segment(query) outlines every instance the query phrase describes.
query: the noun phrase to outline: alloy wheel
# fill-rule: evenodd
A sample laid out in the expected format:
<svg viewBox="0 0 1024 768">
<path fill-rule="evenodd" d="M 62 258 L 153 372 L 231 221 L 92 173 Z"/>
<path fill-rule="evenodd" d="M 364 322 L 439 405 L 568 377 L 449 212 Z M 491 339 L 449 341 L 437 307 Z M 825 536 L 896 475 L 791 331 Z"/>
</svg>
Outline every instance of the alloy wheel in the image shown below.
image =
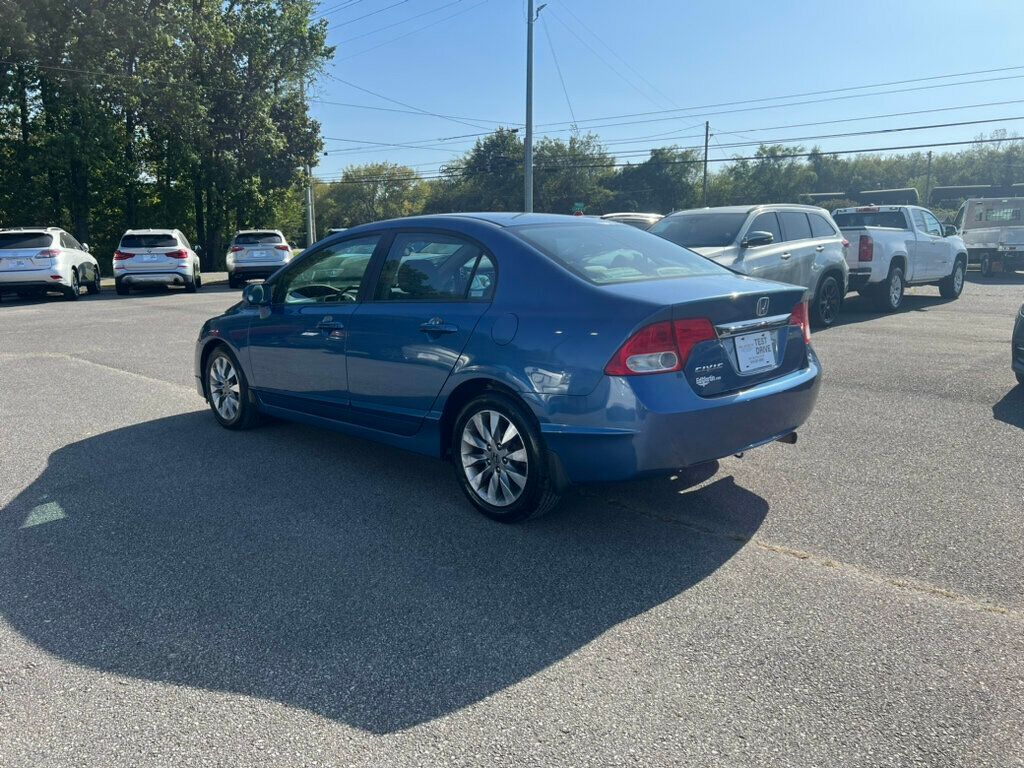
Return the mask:
<svg viewBox="0 0 1024 768">
<path fill-rule="evenodd" d="M 465 475 L 475 493 L 488 504 L 498 507 L 508 506 L 516 501 L 522 494 L 526 487 L 529 468 L 528 453 L 522 436 L 514 424 L 502 413 L 492 410 L 481 410 L 470 418 L 464 426 L 461 438 L 461 460 Z"/>
<path fill-rule="evenodd" d="M 894 308 L 898 307 L 901 301 L 903 293 L 903 285 L 902 276 L 899 270 L 893 272 L 890 282 L 889 291 L 890 305 Z"/>
<path fill-rule="evenodd" d="M 240 407 L 240 387 L 238 375 L 231 361 L 225 355 L 219 355 L 214 360 L 209 369 L 209 391 L 212 404 L 219 415 L 226 421 L 231 421 L 236 418 Z"/>
<path fill-rule="evenodd" d="M 832 278 L 827 278 L 820 291 L 818 310 L 818 314 L 823 324 L 830 325 L 835 321 L 840 303 L 839 290 L 837 282 Z"/>
<path fill-rule="evenodd" d="M 963 265 L 958 265 L 955 270 L 953 278 L 953 286 L 955 294 L 958 295 L 962 292 L 964 281 L 964 269 Z"/>
</svg>

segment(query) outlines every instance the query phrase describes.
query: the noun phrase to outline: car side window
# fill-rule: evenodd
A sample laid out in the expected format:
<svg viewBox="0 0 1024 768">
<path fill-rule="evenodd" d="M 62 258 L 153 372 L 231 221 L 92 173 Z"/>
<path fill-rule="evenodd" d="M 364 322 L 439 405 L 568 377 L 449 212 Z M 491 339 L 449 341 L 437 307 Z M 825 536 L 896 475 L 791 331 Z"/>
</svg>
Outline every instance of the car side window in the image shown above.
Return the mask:
<svg viewBox="0 0 1024 768">
<path fill-rule="evenodd" d="M 918 231 L 927 232 L 927 227 L 923 213 L 920 209 L 914 209 L 911 212 L 915 227 Z"/>
<path fill-rule="evenodd" d="M 781 211 L 779 215 L 785 236 L 785 241 L 792 241 L 808 239 L 812 237 L 811 229 L 806 213 L 799 211 Z"/>
<path fill-rule="evenodd" d="M 817 214 L 807 214 L 810 221 L 812 234 L 814 238 L 819 238 L 832 237 L 836 235 L 835 229 L 832 226 L 825 218 Z"/>
<path fill-rule="evenodd" d="M 773 242 L 777 243 L 783 240 L 782 234 L 776 214 L 772 212 L 760 214 L 754 219 L 747 231 L 747 235 L 753 232 L 761 231 L 773 234 Z"/>
<path fill-rule="evenodd" d="M 341 303 L 357 301 L 361 284 L 375 249 L 381 238 L 379 234 L 332 244 L 296 263 L 295 268 L 284 274 L 275 287 L 274 298 L 275 303 L 292 304 Z"/>
<path fill-rule="evenodd" d="M 964 223 L 967 204 L 965 202 L 960 208 L 953 223 L 958 230 L 962 228 Z"/>
<path fill-rule="evenodd" d="M 184 234 L 179 231 L 177 234 L 180 242 L 186 249 L 191 250 L 191 247 L 187 239 Z"/>
<path fill-rule="evenodd" d="M 941 237 L 942 235 L 942 227 L 934 215 L 927 211 L 922 211 L 927 232 L 931 235 Z"/>
<path fill-rule="evenodd" d="M 445 301 L 488 300 L 492 297 L 495 283 L 494 261 L 478 245 L 460 237 L 433 233 L 400 233 L 394 238 L 374 295 L 377 301 Z"/>
</svg>

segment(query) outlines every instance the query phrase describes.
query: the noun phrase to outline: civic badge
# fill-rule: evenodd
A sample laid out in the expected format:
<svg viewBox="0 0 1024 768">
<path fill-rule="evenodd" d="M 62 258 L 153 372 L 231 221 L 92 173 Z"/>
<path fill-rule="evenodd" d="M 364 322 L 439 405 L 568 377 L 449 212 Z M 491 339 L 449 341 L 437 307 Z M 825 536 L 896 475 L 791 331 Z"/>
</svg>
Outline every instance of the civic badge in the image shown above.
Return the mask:
<svg viewBox="0 0 1024 768">
<path fill-rule="evenodd" d="M 762 317 L 768 314 L 770 299 L 766 296 L 759 298 L 756 305 L 756 313 L 758 317 Z"/>
</svg>

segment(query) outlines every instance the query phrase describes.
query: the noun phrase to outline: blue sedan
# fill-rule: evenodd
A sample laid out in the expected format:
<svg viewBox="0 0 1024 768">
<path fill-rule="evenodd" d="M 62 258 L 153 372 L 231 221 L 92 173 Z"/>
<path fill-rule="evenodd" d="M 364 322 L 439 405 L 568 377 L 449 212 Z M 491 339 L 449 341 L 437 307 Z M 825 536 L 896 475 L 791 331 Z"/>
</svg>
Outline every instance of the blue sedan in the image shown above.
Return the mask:
<svg viewBox="0 0 1024 768">
<path fill-rule="evenodd" d="M 414 217 L 359 226 L 321 241 L 261 285 L 248 285 L 239 304 L 203 325 L 195 352 L 196 385 L 219 423 L 230 430 L 253 427 L 264 413 L 335 429 L 451 461 L 466 496 L 485 515 L 506 523 L 547 512 L 570 484 L 621 480 L 679 470 L 778 440 L 791 442 L 814 406 L 820 383 L 820 365 L 811 346 L 804 288 L 741 276 L 669 241 L 627 225 L 589 218 L 534 214 L 484 213 Z"/>
</svg>

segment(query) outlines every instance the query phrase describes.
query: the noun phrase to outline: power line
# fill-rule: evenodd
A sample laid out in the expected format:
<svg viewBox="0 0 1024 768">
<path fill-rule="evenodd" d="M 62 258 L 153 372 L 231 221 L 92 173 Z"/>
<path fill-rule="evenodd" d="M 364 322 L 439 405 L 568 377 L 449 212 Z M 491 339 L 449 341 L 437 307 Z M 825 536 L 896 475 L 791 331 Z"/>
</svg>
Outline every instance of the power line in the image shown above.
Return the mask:
<svg viewBox="0 0 1024 768">
<path fill-rule="evenodd" d="M 342 24 L 348 24 L 368 18 L 406 3 L 410 0 L 396 0 L 398 1 L 379 9 L 355 18 L 329 25 L 328 30 L 332 29 L 341 25 Z"/>
<path fill-rule="evenodd" d="M 580 121 L 584 123 L 605 120 L 616 120 L 628 117 L 643 117 L 674 112 L 690 111 L 698 109 L 714 109 L 742 104 L 760 104 L 765 102 L 839 93 L 855 90 L 863 90 L 915 83 L 985 74 L 1023 70 L 1024 65 L 1012 66 L 933 76 L 861 85 L 784 95 L 709 104 L 665 110 L 623 114 L 584 119 Z M 544 126 L 551 126 L 565 124 L 558 122 L 544 124 Z M 954 83 L 948 85 L 969 84 L 967 83 Z M 892 93 L 900 93 L 906 91 L 892 91 Z"/>
<path fill-rule="evenodd" d="M 541 18 L 541 25 L 548 43 L 551 54 L 567 104 L 570 114 L 575 125 L 575 115 L 560 65 L 551 38 L 546 22 Z"/>
<path fill-rule="evenodd" d="M 466 7 L 461 10 L 406 33 L 384 41 L 373 46 L 359 51 L 351 55 L 339 58 L 338 61 L 344 61 L 360 57 L 372 51 L 389 44 L 421 32 L 458 16 L 469 12 L 485 4 L 489 0 L 482 0 L 471 6 Z"/>
<path fill-rule="evenodd" d="M 674 101 L 655 86 L 625 58 L 619 55 L 615 49 L 589 27 L 585 23 L 581 18 L 574 13 L 568 4 L 560 4 L 559 7 L 570 15 L 581 28 L 588 33 L 602 45 L 617 59 L 631 71 L 655 93 L 671 106 L 675 107 Z"/>
<path fill-rule="evenodd" d="M 347 0 L 345 1 L 318 12 L 311 17 L 311 20 L 317 20 L 325 17 L 340 10 L 344 10 L 357 4 L 364 1 L 362 0 Z"/>
<path fill-rule="evenodd" d="M 340 40 L 339 43 L 348 43 L 406 23 L 424 16 L 432 14 L 463 1 L 464 0 L 452 0 L 450 2 L 407 18 L 346 39 Z"/>
<path fill-rule="evenodd" d="M 770 158 L 757 155 L 714 158 L 709 158 L 708 163 L 724 163 L 770 159 L 775 160 L 785 160 L 806 158 L 823 155 L 869 154 L 873 153 L 960 146 L 1024 141 L 1024 137 L 996 138 L 890 146 L 826 151 L 781 153 Z M 564 164 L 545 166 L 537 166 L 537 170 L 564 170 L 621 168 L 632 164 L 612 162 L 613 163 Z M 440 173 L 436 175 L 419 175 L 412 177 L 392 177 L 392 180 L 430 180 L 448 177 L 452 175 L 474 175 L 504 173 L 504 170 L 475 170 L 450 173 Z M 660 166 L 703 164 L 703 158 L 657 161 L 649 161 L 651 165 Z M 367 183 L 381 181 L 384 177 L 374 179 L 354 181 L 337 181 L 333 183 Z"/>
</svg>

